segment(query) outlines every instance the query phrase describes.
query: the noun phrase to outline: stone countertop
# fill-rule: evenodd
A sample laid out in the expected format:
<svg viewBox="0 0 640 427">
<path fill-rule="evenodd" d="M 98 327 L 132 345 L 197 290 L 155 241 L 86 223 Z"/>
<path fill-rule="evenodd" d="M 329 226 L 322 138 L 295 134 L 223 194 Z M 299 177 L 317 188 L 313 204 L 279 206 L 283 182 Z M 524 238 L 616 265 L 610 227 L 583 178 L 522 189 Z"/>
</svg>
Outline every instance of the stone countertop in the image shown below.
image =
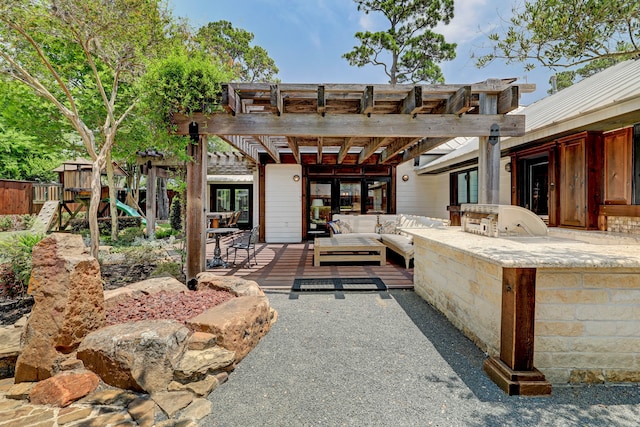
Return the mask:
<svg viewBox="0 0 640 427">
<path fill-rule="evenodd" d="M 463 232 L 460 227 L 405 229 L 402 230 L 418 239 L 423 238 L 451 248 L 455 248 L 504 267 L 513 268 L 640 268 L 640 242 L 636 239 L 621 239 L 617 241 L 613 238 L 591 240 L 584 238 L 587 233 L 556 233 L 550 230 L 550 235 L 543 237 L 489 237 Z"/>
</svg>

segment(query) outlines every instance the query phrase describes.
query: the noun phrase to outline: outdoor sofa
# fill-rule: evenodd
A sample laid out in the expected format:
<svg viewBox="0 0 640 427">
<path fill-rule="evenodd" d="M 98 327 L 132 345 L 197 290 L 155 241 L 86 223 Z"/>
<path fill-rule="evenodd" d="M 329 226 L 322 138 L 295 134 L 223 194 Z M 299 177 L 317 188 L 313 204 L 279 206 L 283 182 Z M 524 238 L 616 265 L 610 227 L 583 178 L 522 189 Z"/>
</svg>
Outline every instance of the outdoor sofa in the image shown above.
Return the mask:
<svg viewBox="0 0 640 427">
<path fill-rule="evenodd" d="M 359 215 L 348 215 L 336 214 L 328 224 L 332 238 L 348 238 L 349 236 L 368 237 L 381 241 L 386 247 L 400 255 L 405 259 L 406 268 L 409 268 L 410 262 L 414 255 L 413 237 L 402 230 L 408 229 L 441 227 L 450 225 L 447 219 L 432 218 L 421 216 L 401 214 Z"/>
</svg>

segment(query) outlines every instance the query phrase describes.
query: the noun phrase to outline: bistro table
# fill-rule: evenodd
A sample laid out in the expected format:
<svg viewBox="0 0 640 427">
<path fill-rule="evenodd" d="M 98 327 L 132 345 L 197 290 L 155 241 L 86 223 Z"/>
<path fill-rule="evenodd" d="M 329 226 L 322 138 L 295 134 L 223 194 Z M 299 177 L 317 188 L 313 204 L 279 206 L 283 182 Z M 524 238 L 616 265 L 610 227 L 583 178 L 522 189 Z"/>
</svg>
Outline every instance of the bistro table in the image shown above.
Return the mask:
<svg viewBox="0 0 640 427">
<path fill-rule="evenodd" d="M 232 216 L 234 212 L 232 211 L 222 211 L 220 212 L 209 212 L 206 214 L 207 220 L 208 225 L 212 228 L 218 228 L 221 220 L 225 220 L 228 221 Z"/>
<path fill-rule="evenodd" d="M 221 256 L 220 241 L 220 236 L 232 233 L 238 231 L 238 228 L 207 228 L 206 233 L 208 234 L 206 235 L 213 234 L 215 239 L 214 257 L 207 262 L 207 268 L 212 268 L 221 267 L 228 268 L 228 263 L 223 260 Z"/>
</svg>

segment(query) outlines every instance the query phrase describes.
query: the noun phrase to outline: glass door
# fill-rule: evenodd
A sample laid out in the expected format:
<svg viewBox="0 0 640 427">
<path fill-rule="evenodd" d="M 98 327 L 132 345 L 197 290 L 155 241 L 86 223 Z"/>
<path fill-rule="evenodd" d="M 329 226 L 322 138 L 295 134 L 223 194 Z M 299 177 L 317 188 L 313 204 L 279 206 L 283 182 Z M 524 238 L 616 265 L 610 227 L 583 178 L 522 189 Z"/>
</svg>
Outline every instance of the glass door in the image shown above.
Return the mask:
<svg viewBox="0 0 640 427">
<path fill-rule="evenodd" d="M 308 226 L 307 235 L 311 238 L 326 235 L 328 234 L 327 224 L 332 218 L 332 180 L 310 181 L 307 207 L 308 217 Z"/>
<path fill-rule="evenodd" d="M 387 214 L 389 208 L 388 197 L 389 193 L 388 188 L 389 183 L 385 180 L 377 180 L 373 181 L 366 181 L 366 192 L 367 196 L 366 203 L 366 214 Z"/>
<path fill-rule="evenodd" d="M 211 212 L 229 212 L 242 211 L 237 224 L 240 229 L 251 229 L 252 225 L 253 212 L 252 199 L 252 185 L 240 184 L 211 184 L 210 189 L 211 198 L 209 207 Z"/>
<path fill-rule="evenodd" d="M 339 192 L 340 196 L 339 203 L 339 209 L 341 214 L 360 214 L 362 211 L 362 199 L 361 194 L 362 184 L 362 180 L 340 180 L 339 185 Z"/>
<path fill-rule="evenodd" d="M 248 226 L 250 221 L 249 214 L 249 207 L 250 193 L 248 189 L 239 188 L 235 190 L 235 211 L 241 211 L 241 214 L 238 220 L 238 226 L 242 228 L 251 228 L 249 227 L 242 227 L 242 225 Z"/>
</svg>

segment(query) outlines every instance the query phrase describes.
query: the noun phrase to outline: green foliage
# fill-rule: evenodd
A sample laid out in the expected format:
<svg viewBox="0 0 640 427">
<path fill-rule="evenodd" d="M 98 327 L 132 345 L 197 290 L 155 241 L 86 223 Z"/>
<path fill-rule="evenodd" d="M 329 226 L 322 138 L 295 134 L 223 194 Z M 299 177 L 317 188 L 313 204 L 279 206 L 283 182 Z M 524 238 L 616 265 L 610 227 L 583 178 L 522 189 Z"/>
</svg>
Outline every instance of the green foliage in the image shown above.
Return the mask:
<svg viewBox="0 0 640 427">
<path fill-rule="evenodd" d="M 130 227 L 126 228 L 119 232 L 118 237 L 118 243 L 122 245 L 130 245 L 134 243 L 138 239 L 142 239 L 145 237 L 144 230 L 138 227 Z"/>
<path fill-rule="evenodd" d="M 379 0 L 354 0 L 358 5 L 358 9 L 366 14 L 374 12 L 383 14 L 389 22 L 389 28 L 384 31 L 373 32 L 369 31 L 357 32 L 355 36 L 361 44 L 342 56 L 353 66 L 362 67 L 369 64 L 382 67 L 391 84 L 410 82 L 421 82 L 440 83 L 445 81 L 438 63 L 454 59 L 456 44 L 446 42 L 442 35 L 431 30 L 441 23 L 448 24 L 453 17 L 454 0 L 403 0 L 399 1 Z"/>
<path fill-rule="evenodd" d="M 0 219 L 0 231 L 7 231 L 12 229 L 13 227 L 13 221 L 11 217 L 12 216 L 1 216 Z"/>
<path fill-rule="evenodd" d="M 477 57 L 476 64 L 481 68 L 496 59 L 503 59 L 508 64 L 514 62 L 524 63 L 527 70 L 533 69 L 538 64 L 552 69 L 572 67 L 601 59 L 621 59 L 640 53 L 640 45 L 636 42 L 640 34 L 640 0 L 619 1 L 603 0 L 525 0 L 523 5 L 513 9 L 513 14 L 506 28 L 502 28 L 502 34 L 495 32 L 488 36 L 492 45 L 489 53 Z"/>
<path fill-rule="evenodd" d="M 181 201 L 180 197 L 173 197 L 172 203 L 170 209 L 170 220 L 171 228 L 176 231 L 182 231 L 182 212 Z"/>
<path fill-rule="evenodd" d="M 12 296 L 25 296 L 32 268 L 32 258 L 31 258 L 33 247 L 44 238 L 44 235 L 28 233 L 15 234 L 12 238 L 0 242 L 0 253 L 2 253 L 2 258 L 11 266 L 0 278 L 0 289 L 13 294 Z"/>
<path fill-rule="evenodd" d="M 165 277 L 170 276 L 180 280 L 183 275 L 182 266 L 179 262 L 165 262 L 157 265 L 157 267 L 150 273 L 150 277 Z"/>
<path fill-rule="evenodd" d="M 235 28 L 230 22 L 222 20 L 209 23 L 198 30 L 195 40 L 206 55 L 215 58 L 220 64 L 224 64 L 230 67 L 234 74 L 235 78 L 241 81 L 256 82 L 271 82 L 279 71 L 273 59 L 269 57 L 268 52 L 260 46 L 250 46 L 255 34 L 240 28 Z"/>
</svg>

